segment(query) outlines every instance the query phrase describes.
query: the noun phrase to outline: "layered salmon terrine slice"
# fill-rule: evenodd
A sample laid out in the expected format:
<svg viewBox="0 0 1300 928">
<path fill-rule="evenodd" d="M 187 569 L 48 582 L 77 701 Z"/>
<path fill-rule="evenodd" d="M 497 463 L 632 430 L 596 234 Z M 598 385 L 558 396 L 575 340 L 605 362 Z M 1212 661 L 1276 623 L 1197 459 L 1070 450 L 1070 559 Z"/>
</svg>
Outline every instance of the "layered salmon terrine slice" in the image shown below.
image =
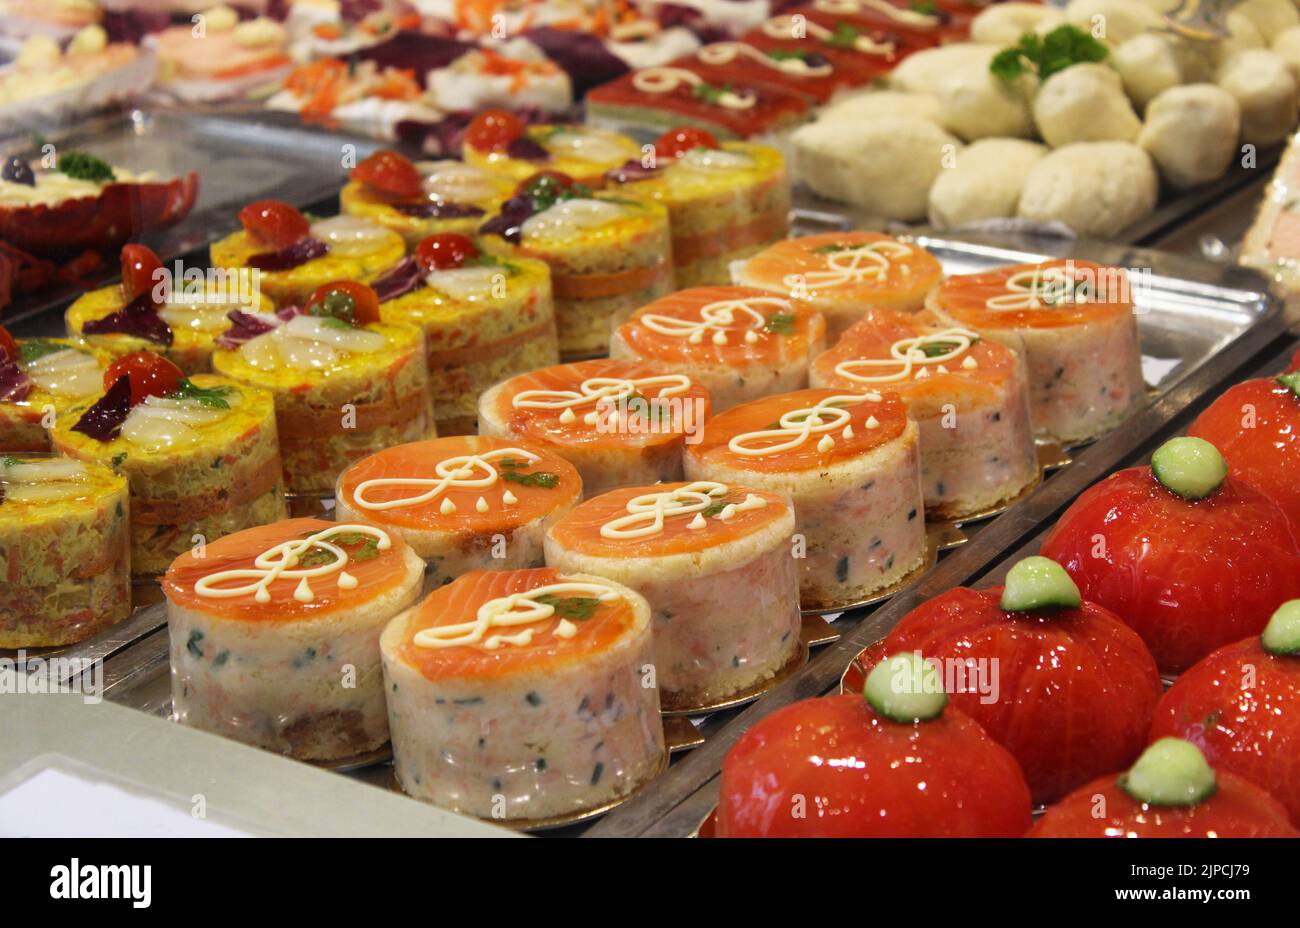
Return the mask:
<svg viewBox="0 0 1300 928">
<path fill-rule="evenodd" d="M 903 242 L 875 232 L 834 232 L 785 240 L 768 247 L 742 263 L 733 264 L 733 279 L 736 284 L 755 287 L 807 302 L 826 317 L 827 337 L 833 341 L 870 309 L 878 307 L 910 312 L 922 308 L 928 292 L 942 279 L 942 268 L 938 260 L 918 245 Z"/>
<path fill-rule="evenodd" d="M 800 629 L 799 567 L 790 543 L 796 520 L 790 502 L 774 493 L 709 480 L 618 489 L 585 501 L 548 530 L 545 543 L 547 564 L 565 573 L 588 573 L 618 581 L 642 594 L 651 605 L 656 675 L 662 707 L 680 712 L 709 705 L 770 679 L 798 654 Z"/>
<path fill-rule="evenodd" d="M 825 323 L 820 315 L 805 304 L 753 288 L 720 286 L 688 289 L 660 299 L 640 309 L 613 332 L 610 357 L 647 362 L 668 371 L 686 374 L 709 390 L 715 411 L 722 411 L 743 402 L 807 387 L 810 360 L 824 350 Z"/>
<path fill-rule="evenodd" d="M 640 155 L 641 148 L 633 139 L 614 131 L 584 125 L 544 124 L 524 125 L 514 114 L 501 110 L 488 110 L 475 117 L 466 130 L 462 154 L 466 165 L 498 174 L 516 184 L 543 170 L 565 174 L 580 183 L 598 185 L 606 171 Z"/>
<path fill-rule="evenodd" d="M 76 459 L 101 464 L 126 477 L 130 485 L 131 570 L 136 578 L 160 575 L 177 556 L 197 544 L 210 542 L 227 534 L 284 518 L 286 509 L 274 405 L 269 392 L 208 373 L 185 378 L 179 368 L 159 356 L 141 352 L 118 360 L 105 373 L 106 391 L 75 406 L 59 419 L 50 433 L 54 449 Z"/>
<path fill-rule="evenodd" d="M 469 238 L 452 232 L 424 238 L 410 256 L 373 282 L 380 301 L 380 318 L 385 322 L 414 324 L 423 330 L 430 387 L 439 435 L 471 434 L 475 431 L 477 399 L 485 389 L 514 375 L 557 363 L 559 359 L 549 267 L 542 261 L 525 257 L 503 259 L 481 252 Z"/>
<path fill-rule="evenodd" d="M 667 373 L 653 366 L 627 361 L 595 360 L 553 366 L 513 378 L 484 392 L 479 405 L 480 432 L 485 435 L 539 444 L 571 462 L 580 473 L 587 496 L 613 488 L 682 478 L 682 449 L 686 443 L 698 440 L 712 407 L 707 389 L 682 373 Z"/>
<path fill-rule="evenodd" d="M 377 223 L 357 216 L 344 215 L 310 221 L 290 205 L 277 201 L 259 201 L 243 208 L 238 215 L 243 228 L 209 246 L 212 265 L 229 270 L 260 270 L 260 290 L 280 305 L 302 305 L 323 284 L 339 280 L 366 282 L 404 257 L 406 245 L 401 235 Z"/>
<path fill-rule="evenodd" d="M 58 418 L 83 399 L 96 395 L 103 387 L 103 373 L 111 361 L 109 354 L 78 339 L 15 339 L 0 325 L 0 452 L 48 451 L 50 444 L 47 430 Z"/>
<path fill-rule="evenodd" d="M 788 496 L 794 502 L 803 608 L 831 608 L 862 600 L 901 581 L 924 563 L 926 544 L 920 477 L 918 429 L 899 396 L 882 393 L 846 393 L 823 389 L 809 389 L 744 403 L 716 416 L 705 425 L 702 441 L 686 449 L 684 465 L 686 478 L 749 486 Z"/>
<path fill-rule="evenodd" d="M 1146 396 L 1137 326 L 1129 278 L 1125 270 L 1076 259 L 1061 259 L 1042 263 L 1014 265 L 976 274 L 952 276 L 931 294 L 927 304 L 943 319 L 974 330 L 1024 353 L 1027 369 L 1031 416 L 1036 432 L 1068 444 L 1090 440 L 1115 427 Z"/>
<path fill-rule="evenodd" d="M 1023 361 L 1012 349 L 967 329 L 944 324 L 927 310 L 914 315 L 875 309 L 847 330 L 835 347 L 814 359 L 809 380 L 814 387 L 853 391 L 870 390 L 896 393 L 905 401 L 920 430 L 922 490 L 928 517 L 952 520 L 978 513 L 1016 496 L 1039 478 Z"/>
<path fill-rule="evenodd" d="M 291 491 L 299 493 L 329 493 L 346 466 L 379 448 L 436 436 L 422 331 L 411 325 L 381 322 L 378 297 L 368 286 L 346 281 L 326 285 L 310 296 L 304 311 L 281 316 L 247 316 L 241 319 L 238 336 L 228 335 L 212 360 L 216 370 L 235 381 L 265 390 L 274 397 L 286 480 Z"/>
<path fill-rule="evenodd" d="M 386 623 L 419 597 L 425 564 L 400 538 L 370 525 L 329 522 L 317 519 L 291 519 L 233 534 L 176 558 L 161 582 L 167 599 L 174 714 L 181 723 L 304 760 L 335 760 L 377 750 L 389 739 L 378 639 Z"/>
<path fill-rule="evenodd" d="M 275 310 L 274 302 L 260 292 L 261 272 L 255 269 L 228 270 L 191 268 L 183 271 L 178 279 L 147 246 L 128 244 L 121 251 L 122 282 L 85 293 L 68 307 L 64 318 L 69 337 L 81 339 L 117 357 L 140 351 L 160 353 L 188 374 L 211 371 L 211 357 L 221 336 L 231 327 L 230 312 L 270 313 Z"/>
<path fill-rule="evenodd" d="M 742 41 L 779 61 L 801 60 L 815 73 L 825 61 L 831 65 L 837 86 L 854 88 L 869 84 L 887 74 L 901 58 L 913 50 L 927 46 L 922 42 L 859 23 L 838 22 L 827 26 L 822 18 L 814 19 L 786 12 L 771 17 L 742 36 Z"/>
<path fill-rule="evenodd" d="M 625 194 L 658 202 L 667 207 L 672 235 L 672 256 L 677 287 L 728 283 L 730 263 L 753 254 L 788 234 L 791 197 L 790 182 L 784 157 L 773 147 L 737 141 L 719 143 L 710 133 L 700 129 L 678 128 L 667 131 L 655 142 L 652 168 L 646 156 L 607 173 L 607 181 Z"/>
<path fill-rule="evenodd" d="M 127 618 L 131 611 L 127 481 L 101 464 L 45 454 L 0 455 L 0 575 L 6 579 L 0 587 L 0 649 L 65 645 L 84 640 Z"/>
<path fill-rule="evenodd" d="M 426 562 L 434 584 L 442 585 L 474 569 L 505 570 L 541 566 L 544 562 L 542 541 L 546 528 L 565 514 L 582 498 L 582 482 L 575 468 L 562 457 L 542 447 L 482 436 L 457 436 L 401 445 L 377 452 L 349 467 L 340 477 L 336 492 L 337 519 L 372 523 L 403 537 Z"/>
<path fill-rule="evenodd" d="M 486 252 L 507 260 L 526 256 L 542 260 L 550 266 L 560 354 L 564 360 L 607 354 L 610 326 L 636 308 L 674 290 L 674 282 L 668 214 L 663 205 L 591 190 L 563 175 L 547 173 L 525 180 L 497 214 L 480 227 L 479 246 Z"/>
<path fill-rule="evenodd" d="M 469 235 L 510 196 L 515 184 L 499 174 L 455 160 L 411 162 L 396 152 L 382 149 L 359 163 L 340 192 L 340 203 L 343 213 L 372 221 L 401 235 L 408 248 L 413 248 L 426 237 L 437 234 Z"/>
<path fill-rule="evenodd" d="M 395 618 L 383 631 L 381 645 L 396 777 L 407 794 L 465 814 L 506 822 L 576 815 L 619 799 L 654 777 L 666 761 L 657 689 L 645 682 L 654 672 L 649 606 L 639 593 L 606 579 L 543 568 L 515 571 L 474 571 L 431 593 L 422 603 Z"/>
<path fill-rule="evenodd" d="M 923 9 L 924 4 L 912 3 L 907 0 L 812 0 L 788 12 L 793 15 L 800 15 L 808 22 L 820 24 L 823 28 L 838 29 L 845 24 L 865 30 L 881 30 L 916 47 L 927 47 L 965 37 L 964 22 L 954 23 L 952 15 L 930 3 L 930 9 Z"/>
</svg>

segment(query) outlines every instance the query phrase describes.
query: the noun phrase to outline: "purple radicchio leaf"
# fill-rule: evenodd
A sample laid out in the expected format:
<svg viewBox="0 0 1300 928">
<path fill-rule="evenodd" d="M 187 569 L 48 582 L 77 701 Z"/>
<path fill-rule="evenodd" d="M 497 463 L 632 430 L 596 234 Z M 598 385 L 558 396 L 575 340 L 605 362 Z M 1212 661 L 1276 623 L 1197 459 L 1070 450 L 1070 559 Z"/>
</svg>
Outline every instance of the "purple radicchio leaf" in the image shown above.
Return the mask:
<svg viewBox="0 0 1300 928">
<path fill-rule="evenodd" d="M 324 255 L 330 250 L 327 244 L 311 236 L 306 236 L 293 244 L 280 250 L 255 254 L 248 259 L 247 266 L 265 271 L 280 271 L 292 269 Z"/>
<path fill-rule="evenodd" d="M 230 328 L 216 339 L 216 344 L 224 348 L 233 349 L 260 335 L 273 330 L 275 326 L 249 313 L 239 310 L 232 310 L 227 315 L 231 322 Z"/>
<path fill-rule="evenodd" d="M 20 402 L 26 399 L 33 389 L 33 385 L 31 381 L 15 361 L 6 359 L 0 365 L 0 402 Z"/>
<path fill-rule="evenodd" d="M 525 135 L 515 139 L 508 143 L 506 153 L 510 158 L 528 161 L 550 161 L 550 154 L 540 143 Z"/>
<path fill-rule="evenodd" d="M 704 14 L 692 7 L 669 2 L 657 4 L 653 15 L 662 29 L 684 27 L 698 37 L 702 43 L 707 44 L 728 40 L 733 37 L 731 32 L 719 24 L 710 22 Z"/>
<path fill-rule="evenodd" d="M 428 75 L 433 71 L 444 68 L 474 48 L 475 44 L 447 37 L 428 35 L 420 32 L 402 31 L 386 41 L 357 51 L 354 57 L 360 61 L 374 61 L 379 68 L 409 69 L 414 72 L 422 87 L 427 88 Z"/>
<path fill-rule="evenodd" d="M 99 400 L 84 413 L 71 429 L 103 442 L 110 441 L 117 436 L 123 423 L 131 411 L 131 391 L 130 378 L 124 374 L 118 378 Z"/>
<path fill-rule="evenodd" d="M 604 176 L 608 182 L 620 184 L 652 178 L 658 174 L 660 169 L 656 167 L 647 167 L 638 159 L 630 159 L 622 165 L 606 172 Z"/>
<path fill-rule="evenodd" d="M 171 346 L 174 340 L 174 334 L 171 328 L 161 317 L 152 301 L 151 291 L 145 291 L 137 296 L 122 308 L 100 319 L 87 321 L 82 327 L 82 335 L 124 334 L 144 339 L 163 346 Z"/>
<path fill-rule="evenodd" d="M 395 209 L 405 215 L 417 218 L 465 218 L 483 216 L 485 211 L 480 207 L 470 204 L 465 204 L 446 201 L 441 202 L 430 200 L 424 201 L 392 204 Z"/>
<path fill-rule="evenodd" d="M 274 314 L 283 321 L 287 321 L 298 315 L 302 315 L 306 314 L 306 309 L 300 306 L 291 304 L 277 308 Z"/>
<path fill-rule="evenodd" d="M 520 244 L 523 224 L 535 211 L 535 205 L 532 198 L 526 195 L 517 195 L 506 201 L 499 212 L 487 220 L 479 229 L 480 234 L 495 234 L 514 244 Z"/>
<path fill-rule="evenodd" d="M 426 272 L 414 257 L 407 257 L 383 275 L 371 282 L 371 287 L 382 303 L 404 295 L 423 286 Z"/>
<path fill-rule="evenodd" d="M 575 98 L 580 98 L 590 89 L 618 78 L 630 70 L 627 64 L 607 49 L 602 39 L 592 34 L 548 27 L 527 30 L 523 36 L 541 49 L 546 56 L 569 76 Z"/>
</svg>

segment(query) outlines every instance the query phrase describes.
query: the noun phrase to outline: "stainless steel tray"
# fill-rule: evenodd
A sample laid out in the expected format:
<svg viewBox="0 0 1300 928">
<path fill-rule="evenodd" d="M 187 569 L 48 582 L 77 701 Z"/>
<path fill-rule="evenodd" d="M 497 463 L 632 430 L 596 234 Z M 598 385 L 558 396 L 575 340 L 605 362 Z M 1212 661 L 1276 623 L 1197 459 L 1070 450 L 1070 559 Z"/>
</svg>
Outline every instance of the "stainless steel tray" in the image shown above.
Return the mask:
<svg viewBox="0 0 1300 928">
<path fill-rule="evenodd" d="M 641 793 L 593 824 L 575 825 L 558 833 L 569 835 L 686 835 L 697 826 L 712 800 L 709 786 L 727 749 L 754 720 L 790 702 L 830 690 L 853 655 L 883 634 L 918 601 L 975 578 L 1040 529 L 1080 491 L 1150 441 L 1172 417 L 1209 392 L 1283 331 L 1276 300 L 1267 295 L 1264 279 L 1253 271 L 1124 246 L 1059 241 L 1035 242 L 1036 251 L 993 239 L 965 242 L 920 234 L 916 240 L 937 255 L 948 273 L 966 273 L 1005 264 L 1068 255 L 1149 271 L 1148 287 L 1135 294 L 1143 354 L 1169 363 L 1155 371 L 1153 404 L 1137 412 L 1114 433 L 1075 453 L 1075 461 L 1053 474 L 1028 497 L 989 522 L 964 524 L 962 531 L 972 540 L 946 554 L 912 586 L 885 603 L 834 616 L 835 643 L 826 634 L 807 665 L 749 706 L 718 711 L 692 721 L 679 718 L 679 737 L 693 736 L 695 750 L 679 754 L 667 772 Z M 116 652 L 106 663 L 105 696 L 111 701 L 165 717 L 170 711 L 166 630 Z M 386 789 L 389 771 L 384 764 L 347 773 Z"/>
<path fill-rule="evenodd" d="M 343 156 L 352 152 L 358 161 L 379 146 L 375 141 L 302 126 L 294 115 L 258 109 L 230 107 L 186 110 L 142 108 L 95 119 L 40 140 L 55 144 L 58 150 L 82 149 L 136 172 L 153 171 L 163 177 L 179 176 L 192 170 L 199 174 L 199 197 L 190 215 L 177 226 L 145 238 L 165 261 L 199 250 L 238 227 L 236 212 L 249 202 L 271 197 L 305 208 L 332 201 L 348 175 Z M 3 323 L 20 336 L 62 333 L 62 318 L 53 312 L 74 295 L 70 290 L 53 288 L 17 302 L 6 310 Z M 40 156 L 36 139 L 22 138 L 0 143 L 0 155 Z M 116 261 L 110 261 L 109 273 L 116 277 Z"/>
</svg>

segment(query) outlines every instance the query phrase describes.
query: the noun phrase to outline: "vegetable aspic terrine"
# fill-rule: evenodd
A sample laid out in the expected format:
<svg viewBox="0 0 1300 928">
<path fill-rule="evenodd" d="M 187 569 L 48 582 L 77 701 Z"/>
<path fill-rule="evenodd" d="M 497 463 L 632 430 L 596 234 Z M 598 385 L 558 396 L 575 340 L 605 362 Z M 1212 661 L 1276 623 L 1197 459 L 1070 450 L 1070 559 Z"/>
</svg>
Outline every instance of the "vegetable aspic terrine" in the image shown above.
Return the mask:
<svg viewBox="0 0 1300 928">
<path fill-rule="evenodd" d="M 50 446 L 47 430 L 65 412 L 84 398 L 94 396 L 103 388 L 103 372 L 112 360 L 108 353 L 79 340 L 45 338 L 15 339 L 0 325 L 0 452 L 46 451 Z"/>
<path fill-rule="evenodd" d="M 775 493 L 710 480 L 618 489 L 585 501 L 548 530 L 545 543 L 547 564 L 563 572 L 593 574 L 617 581 L 643 594 L 651 606 L 657 680 L 664 709 L 680 711 L 706 706 L 772 678 L 798 654 L 800 639 L 799 568 L 791 542 L 796 520 L 790 502 Z"/>
<path fill-rule="evenodd" d="M 182 723 L 305 760 L 342 759 L 378 749 L 389 739 L 378 643 L 384 624 L 415 601 L 421 590 L 425 564 L 401 539 L 373 526 L 293 518 L 230 535 L 178 557 L 161 581 L 167 602 L 174 713 Z"/>
<path fill-rule="evenodd" d="M 800 302 L 752 288 L 732 287 L 697 287 L 663 297 L 638 310 L 612 333 L 610 357 L 647 362 L 664 370 L 686 374 L 709 390 L 715 411 L 721 411 L 748 400 L 808 387 L 809 362 L 825 348 L 825 324 L 820 314 Z"/>
<path fill-rule="evenodd" d="M 833 341 L 868 310 L 879 307 L 911 312 L 922 308 L 927 294 L 942 278 L 942 267 L 937 259 L 919 246 L 871 232 L 833 232 L 784 240 L 733 266 L 733 281 L 739 285 L 756 287 L 806 302 L 825 316 L 828 339 Z"/>
<path fill-rule="evenodd" d="M 803 608 L 818 609 L 858 602 L 903 580 L 924 563 L 926 544 L 920 477 L 918 429 L 899 396 L 882 393 L 848 394 L 826 389 L 809 389 L 744 403 L 716 416 L 705 425 L 702 441 L 685 449 L 685 477 L 749 486 L 789 496 L 794 502 Z"/>
<path fill-rule="evenodd" d="M 64 645 L 83 640 L 126 618 L 131 612 L 127 481 L 101 464 L 45 454 L 0 455 L 0 578 L 0 648 L 22 648 Z"/>
<path fill-rule="evenodd" d="M 396 777 L 407 794 L 462 813 L 500 821 L 545 819 L 580 814 L 623 797 L 656 775 L 665 763 L 665 747 L 654 673 L 649 606 L 641 595 L 610 580 L 541 568 L 516 571 L 474 571 L 431 593 L 421 604 L 396 617 L 383 631 L 381 646 Z"/>
<path fill-rule="evenodd" d="M 892 392 L 902 397 L 919 426 L 923 493 L 928 516 L 941 519 L 955 519 L 981 512 L 1017 495 L 1038 479 L 1039 474 L 1022 358 L 1008 347 L 962 327 L 945 325 L 930 313 L 906 314 L 881 309 L 870 312 L 846 331 L 836 346 L 814 360 L 810 377 L 813 387 Z"/>
<path fill-rule="evenodd" d="M 573 465 L 548 448 L 484 436 L 454 436 L 396 446 L 376 453 L 350 466 L 340 477 L 336 491 L 336 518 L 373 524 L 401 537 L 426 561 L 433 584 L 442 585 L 473 569 L 506 570 L 542 566 L 544 530 L 576 505 L 582 494 L 582 481 Z"/>
<path fill-rule="evenodd" d="M 972 329 L 1022 352 L 1026 361 L 1032 422 L 1038 432 L 1064 443 L 1075 443 L 1095 438 L 1117 425 L 1146 395 L 1141 366 L 1141 354 L 1129 276 L 1125 270 L 1076 259 L 1063 259 L 1037 264 L 1014 265 L 976 274 L 951 276 L 929 296 L 929 306 L 947 321 Z"/>
</svg>

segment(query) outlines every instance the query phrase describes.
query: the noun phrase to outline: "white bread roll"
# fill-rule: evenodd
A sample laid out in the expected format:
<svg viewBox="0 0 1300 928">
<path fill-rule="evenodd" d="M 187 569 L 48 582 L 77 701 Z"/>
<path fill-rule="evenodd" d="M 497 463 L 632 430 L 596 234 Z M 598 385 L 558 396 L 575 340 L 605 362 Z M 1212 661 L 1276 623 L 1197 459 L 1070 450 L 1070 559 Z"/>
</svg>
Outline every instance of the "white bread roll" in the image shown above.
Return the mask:
<svg viewBox="0 0 1300 928">
<path fill-rule="evenodd" d="M 1031 168 L 1049 152 L 1042 144 L 1019 139 L 983 139 L 969 146 L 958 155 L 955 167 L 942 171 L 929 192 L 929 221 L 938 228 L 952 228 L 980 220 L 1015 215 L 1026 178 Z"/>
<path fill-rule="evenodd" d="M 1060 10 L 1042 3 L 1030 2 L 1006 2 L 992 5 L 982 11 L 971 20 L 970 33 L 972 42 L 1003 46 L 1015 44 L 1024 32 L 1045 32 L 1065 23 L 1065 14 Z"/>
<path fill-rule="evenodd" d="M 1146 121 L 1137 143 L 1152 157 L 1164 178 L 1172 187 L 1185 188 L 1212 181 L 1223 175 L 1236 152 L 1241 120 L 1241 111 L 1236 99 L 1226 91 L 1212 84 L 1192 84 L 1168 89 L 1156 97 L 1147 108 Z"/>
<path fill-rule="evenodd" d="M 1023 218 L 1039 221 L 1062 221 L 1081 235 L 1105 238 L 1112 237 L 1151 213 L 1155 207 L 1159 184 L 1157 173 L 1149 156 L 1137 145 L 1125 142 L 1088 142 L 1065 146 L 1044 157 L 1030 170 L 1021 196 L 1018 213 Z"/>
<path fill-rule="evenodd" d="M 1244 142 L 1259 145 L 1269 145 L 1282 141 L 1295 127 L 1300 109 L 1300 89 L 1285 60 L 1274 52 L 1263 49 L 1249 49 L 1239 53 L 1226 62 L 1219 71 L 1216 83 L 1237 99 L 1241 109 L 1241 137 Z"/>
<path fill-rule="evenodd" d="M 1027 76 L 1012 82 L 1002 81 L 990 72 L 989 67 L 994 56 L 1001 50 L 1000 46 L 969 43 L 955 43 L 914 53 L 897 66 L 890 78 L 890 86 L 896 90 L 930 94 L 938 99 L 940 111 L 937 121 L 943 128 L 968 141 L 986 137 L 1031 137 L 1033 127 L 1028 104 L 1037 79 Z"/>
<path fill-rule="evenodd" d="M 1084 63 L 1072 66 L 1051 76 L 1040 89 L 1033 106 L 1034 118 L 1043 139 L 1054 148 L 1079 142 L 1108 141 L 1133 142 L 1142 127 L 1125 93 L 1119 73 L 1105 64 Z"/>
</svg>

